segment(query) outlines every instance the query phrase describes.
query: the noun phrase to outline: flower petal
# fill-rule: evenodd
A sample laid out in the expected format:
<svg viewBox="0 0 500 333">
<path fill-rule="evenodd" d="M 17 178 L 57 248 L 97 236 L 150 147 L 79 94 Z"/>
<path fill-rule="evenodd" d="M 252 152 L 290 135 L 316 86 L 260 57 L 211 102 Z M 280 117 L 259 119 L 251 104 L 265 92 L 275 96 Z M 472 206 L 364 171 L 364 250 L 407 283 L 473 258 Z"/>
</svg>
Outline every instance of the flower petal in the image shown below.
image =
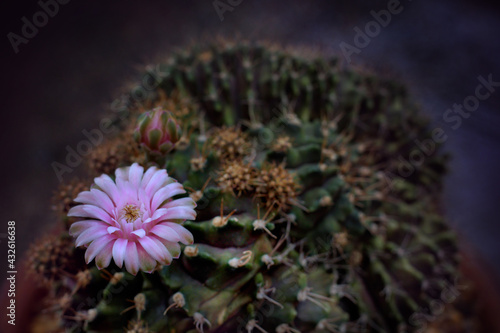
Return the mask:
<svg viewBox="0 0 500 333">
<path fill-rule="evenodd" d="M 96 226 L 106 227 L 109 225 L 104 222 L 96 220 L 85 220 L 81 221 L 75 222 L 70 226 L 69 230 L 69 234 L 72 236 L 76 237 L 89 228 L 92 228 Z"/>
<path fill-rule="evenodd" d="M 123 264 L 124 259 L 126 252 L 128 241 L 127 239 L 119 238 L 114 243 L 112 250 L 112 254 L 114 261 L 117 266 L 121 268 Z"/>
<path fill-rule="evenodd" d="M 158 246 L 156 242 L 155 242 L 148 236 L 145 237 L 137 239 L 140 244 L 146 251 L 151 257 L 160 262 L 164 261 L 166 258 L 166 248 L 162 248 Z"/>
<path fill-rule="evenodd" d="M 115 232 L 120 231 L 122 230 L 116 227 L 111 226 L 107 228 L 107 230 L 109 234 L 113 234 Z M 116 235 L 119 236 L 119 235 L 120 234 Z"/>
<path fill-rule="evenodd" d="M 145 230 L 143 229 L 139 229 L 132 232 L 132 234 L 134 234 L 140 238 L 143 238 L 146 234 Z"/>
<path fill-rule="evenodd" d="M 150 167 L 144 174 L 141 183 L 141 188 L 144 189 L 146 188 L 154 174 L 158 171 L 158 168 L 154 167 Z"/>
<path fill-rule="evenodd" d="M 94 180 L 95 184 L 103 191 L 108 194 L 110 198 L 115 204 L 116 207 L 119 203 L 117 202 L 120 196 L 120 193 L 119 193 L 115 183 L 113 181 L 109 176 L 104 174 L 99 177 L 96 177 Z"/>
<path fill-rule="evenodd" d="M 190 231 L 189 231 L 184 227 L 183 226 L 176 223 L 168 222 L 163 223 L 165 224 L 173 229 L 181 238 L 181 242 L 186 245 L 194 243 L 193 242 L 193 236 Z"/>
<path fill-rule="evenodd" d="M 162 216 L 158 218 L 162 221 L 169 220 L 181 219 L 182 220 L 195 220 L 196 216 L 196 214 L 195 210 L 189 207 L 179 206 L 180 207 L 176 207 L 168 208 L 166 213 L 162 215 Z M 162 208 L 157 211 L 159 211 L 165 208 Z"/>
<path fill-rule="evenodd" d="M 181 184 L 177 182 L 174 182 L 160 189 L 154 194 L 151 205 L 151 210 L 155 210 L 164 202 L 168 199 L 176 195 L 181 194 L 186 192 Z"/>
<path fill-rule="evenodd" d="M 99 238 L 95 240 L 90 244 L 85 253 L 85 259 L 87 264 L 89 264 L 102 249 L 110 242 L 111 242 L 117 238 L 112 236 L 113 235 L 106 234 L 106 235 Z"/>
<path fill-rule="evenodd" d="M 123 218 L 121 221 L 121 230 L 122 230 L 124 234 L 128 235 L 133 231 L 133 227 L 134 227 L 133 223 L 127 223 Z"/>
<path fill-rule="evenodd" d="M 108 213 L 112 211 L 114 207 L 114 204 L 107 194 L 102 191 L 95 188 L 93 188 L 89 191 L 80 192 L 74 200 L 75 202 L 97 206 L 108 212 Z"/>
<path fill-rule="evenodd" d="M 140 203 L 149 210 L 151 210 L 151 197 L 147 195 L 144 189 L 143 188 L 139 188 L 137 193 L 139 202 L 142 202 Z"/>
<path fill-rule="evenodd" d="M 106 211 L 99 207 L 92 205 L 87 204 L 83 205 L 78 205 L 71 208 L 68 213 L 68 216 L 77 217 L 84 217 L 95 218 L 101 220 L 110 224 L 112 224 L 112 220 L 110 215 Z"/>
<path fill-rule="evenodd" d="M 173 200 L 160 207 L 163 208 L 170 208 L 182 206 L 190 207 L 194 208 L 197 206 L 194 200 L 190 197 L 184 197 L 186 198 L 182 198 L 174 200 Z"/>
<path fill-rule="evenodd" d="M 168 180 L 168 176 L 165 169 L 159 169 L 151 178 L 151 179 L 145 188 L 145 190 L 146 194 L 152 197 L 154 193 L 164 186 L 164 183 Z"/>
<path fill-rule="evenodd" d="M 151 221 L 158 219 L 164 215 L 168 212 L 167 209 L 163 208 L 156 210 L 151 218 L 143 222 L 147 223 Z"/>
<path fill-rule="evenodd" d="M 160 238 L 154 235 L 153 235 L 150 237 L 158 239 L 167 249 L 172 256 L 172 257 L 176 259 L 179 258 L 181 251 L 180 245 L 176 242 L 171 242 L 167 240 Z"/>
<path fill-rule="evenodd" d="M 136 243 L 134 242 L 129 242 L 127 245 L 126 253 L 124 261 L 125 263 L 126 270 L 130 273 L 135 276 L 136 275 L 138 271 L 140 266 L 138 253 Z"/>
<path fill-rule="evenodd" d="M 117 168 L 115 171 L 115 176 L 117 180 L 120 179 L 126 181 L 128 181 L 130 167 L 120 167 L 122 168 Z"/>
<path fill-rule="evenodd" d="M 139 245 L 137 248 L 138 255 L 140 268 L 143 271 L 150 273 L 156 268 L 157 262 L 156 260 L 149 255 L 143 247 Z"/>
<path fill-rule="evenodd" d="M 140 183 L 143 176 L 144 170 L 144 168 L 137 163 L 135 163 L 130 167 L 129 174 L 129 181 L 131 185 L 134 189 L 139 189 Z"/>
<path fill-rule="evenodd" d="M 96 226 L 88 228 L 80 234 L 77 238 L 75 242 L 75 246 L 78 247 L 91 242 L 98 238 L 99 238 L 105 235 L 108 235 L 107 228 L 100 225 L 96 225 Z"/>
<path fill-rule="evenodd" d="M 172 242 L 177 242 L 181 241 L 181 238 L 174 229 L 162 223 L 160 223 L 151 228 L 150 233 L 152 233 L 158 236 L 159 237 Z"/>
<path fill-rule="evenodd" d="M 116 186 L 120 194 L 120 196 L 118 204 L 121 205 L 127 203 L 132 203 L 136 202 L 137 198 L 137 190 L 132 187 L 129 182 L 120 178 L 116 178 Z"/>
<path fill-rule="evenodd" d="M 155 237 L 150 237 L 153 242 L 161 249 L 162 249 L 162 252 L 165 256 L 165 260 L 161 261 L 158 261 L 163 265 L 170 265 L 170 264 L 172 260 L 173 259 L 171 254 L 168 249 L 164 246 L 164 244 Z"/>
<path fill-rule="evenodd" d="M 96 257 L 95 260 L 96 265 L 98 269 L 102 269 L 108 267 L 111 261 L 112 255 L 113 242 L 109 242 L 99 253 Z"/>
</svg>

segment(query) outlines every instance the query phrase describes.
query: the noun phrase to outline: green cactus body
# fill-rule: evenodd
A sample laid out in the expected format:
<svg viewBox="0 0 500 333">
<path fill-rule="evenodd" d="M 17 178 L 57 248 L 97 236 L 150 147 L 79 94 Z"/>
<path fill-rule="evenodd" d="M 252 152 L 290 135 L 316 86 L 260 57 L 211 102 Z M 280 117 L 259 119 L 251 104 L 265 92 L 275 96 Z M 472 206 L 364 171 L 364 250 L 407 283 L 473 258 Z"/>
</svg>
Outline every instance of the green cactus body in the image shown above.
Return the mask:
<svg viewBox="0 0 500 333">
<path fill-rule="evenodd" d="M 406 157 L 414 147 L 413 140 L 429 135 L 427 125 L 401 85 L 357 70 L 341 67 L 336 59 L 308 58 L 261 45 L 238 43 L 197 48 L 177 53 L 158 67 L 161 74 L 156 86 L 138 105 L 131 100 L 123 118 L 115 120 L 121 127 L 136 126 L 137 109 L 169 105 L 184 135 L 166 155 L 152 157 L 146 154 L 138 160 L 144 166 L 159 165 L 191 191 L 190 195 L 197 203 L 197 219 L 183 224 L 194 236 L 195 244 L 183 248 L 179 259 L 151 274 L 141 272 L 134 277 L 112 265 L 105 273 L 89 264 L 91 279 L 84 285 L 68 289 L 68 280 L 53 283 L 56 296 L 72 290 L 70 306 L 60 309 L 62 326 L 78 331 L 83 328 L 92 332 L 121 332 L 126 326 L 129 332 L 403 332 L 420 329 L 411 320 L 412 314 L 426 311 L 444 288 L 450 285 L 456 275 L 457 253 L 454 236 L 440 215 L 438 202 L 445 159 L 440 153 L 426 157 L 413 173 L 404 179 L 396 176 L 400 155 Z M 67 318 L 77 306 L 80 312 L 96 309 L 77 320 Z"/>
</svg>

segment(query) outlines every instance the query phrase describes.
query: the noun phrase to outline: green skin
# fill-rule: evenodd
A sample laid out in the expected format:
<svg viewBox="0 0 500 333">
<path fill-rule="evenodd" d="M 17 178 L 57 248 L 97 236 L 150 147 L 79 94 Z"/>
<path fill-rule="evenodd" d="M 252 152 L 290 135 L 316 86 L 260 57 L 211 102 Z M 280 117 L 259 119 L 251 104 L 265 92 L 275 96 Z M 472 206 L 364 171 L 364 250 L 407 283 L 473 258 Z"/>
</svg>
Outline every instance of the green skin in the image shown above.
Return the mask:
<svg viewBox="0 0 500 333">
<path fill-rule="evenodd" d="M 228 46 L 212 46 L 180 52 L 158 67 L 163 76 L 141 102 L 157 100 L 160 89 L 168 95 L 177 92 L 197 106 L 179 121 L 184 133 L 189 133 L 188 144 L 161 157 L 148 155 L 145 165 L 157 164 L 167 169 L 170 175 L 188 187 L 200 190 L 208 178 L 213 177 L 198 201 L 197 221 L 188 221 L 184 224 L 193 234 L 199 255 L 190 258 L 184 254 L 170 265 L 151 274 L 141 273 L 134 277 L 127 273 L 115 286 L 102 277 L 91 262 L 89 266 L 93 275 L 90 285 L 77 291 L 73 297 L 72 307 L 81 310 L 97 308 L 97 317 L 88 323 L 65 320 L 64 324 L 75 332 L 85 329 L 92 332 L 122 332 L 130 320 L 137 318 L 137 310 L 121 313 L 139 292 L 146 296 L 146 306 L 140 317 L 152 332 L 196 332 L 194 318 L 196 312 L 201 314 L 212 324 L 203 326 L 205 332 L 246 332 L 245 326 L 252 319 L 267 332 L 274 332 L 277 326 L 284 323 L 303 332 L 345 331 L 350 332 L 378 332 L 418 331 L 426 325 L 418 314 L 432 315 L 431 302 L 439 298 L 442 291 L 453 285 L 457 264 L 455 238 L 441 216 L 437 205 L 446 158 L 438 153 L 431 155 L 407 178 L 397 177 L 398 156 L 407 157 L 414 147 L 413 140 L 429 137 L 427 125 L 401 85 L 357 70 L 341 68 L 336 58 L 312 60 L 257 45 L 237 44 Z M 239 196 L 221 190 L 215 180 L 222 167 L 218 152 L 210 148 L 210 128 L 237 125 L 247 134 L 253 154 L 242 158 L 258 171 L 275 163 L 284 165 L 300 187 L 295 203 L 274 211 L 268 218 L 266 227 L 277 239 L 261 229 L 255 230 L 252 223 L 257 219 L 260 202 L 260 217 L 265 213 L 264 200 L 248 190 Z M 218 215 L 223 197 L 224 216 L 237 209 L 224 227 L 215 227 L 211 220 Z M 287 135 L 293 146 L 284 152 L 273 151 L 271 147 L 278 137 Z M 240 258 L 244 250 L 252 250 L 253 256 L 244 266 L 235 268 L 228 264 L 231 258 Z M 123 126 L 137 100 L 131 99 L 115 122 Z M 173 307 L 163 316 L 164 310 L 173 303 L 172 296 L 179 291 L 186 301 L 182 308 Z M 189 160 L 199 156 L 201 151 L 207 159 L 204 169 L 193 170 Z M 261 258 L 266 254 L 278 259 L 269 267 Z M 337 151 L 335 159 L 324 155 L 325 146 Z M 346 232 L 348 242 L 342 243 L 333 236 Z M 276 288 L 265 293 L 270 300 L 258 293 L 260 288 Z M 199 121 L 201 112 L 207 120 L 203 129 Z M 60 283 L 53 286 L 59 292 L 67 287 Z M 360 166 L 368 167 L 368 173 L 361 176 Z M 362 182 L 351 182 L 350 177 L 364 178 Z M 113 265 L 108 272 L 121 271 Z M 285 239 L 276 247 L 282 235 Z"/>
</svg>

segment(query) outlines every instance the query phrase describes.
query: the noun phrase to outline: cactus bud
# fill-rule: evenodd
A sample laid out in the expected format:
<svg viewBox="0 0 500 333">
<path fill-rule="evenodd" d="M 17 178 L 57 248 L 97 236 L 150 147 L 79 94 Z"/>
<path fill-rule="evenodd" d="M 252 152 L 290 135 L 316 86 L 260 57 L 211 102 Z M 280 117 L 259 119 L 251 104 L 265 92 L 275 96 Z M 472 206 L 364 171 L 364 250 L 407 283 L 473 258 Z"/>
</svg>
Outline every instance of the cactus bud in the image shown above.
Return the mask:
<svg viewBox="0 0 500 333">
<path fill-rule="evenodd" d="M 181 129 L 170 112 L 157 107 L 156 109 L 143 113 L 138 119 L 137 126 L 134 133 L 135 140 L 148 152 L 163 155 L 169 152 L 179 140 L 181 136 Z"/>
</svg>

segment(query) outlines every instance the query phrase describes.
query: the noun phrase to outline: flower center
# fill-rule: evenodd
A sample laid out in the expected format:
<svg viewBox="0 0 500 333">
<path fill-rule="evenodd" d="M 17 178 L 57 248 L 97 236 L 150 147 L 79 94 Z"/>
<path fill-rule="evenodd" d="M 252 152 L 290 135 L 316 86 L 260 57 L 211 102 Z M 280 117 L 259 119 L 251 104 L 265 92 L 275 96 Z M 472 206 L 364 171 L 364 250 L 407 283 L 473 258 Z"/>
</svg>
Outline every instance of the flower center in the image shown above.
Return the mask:
<svg viewBox="0 0 500 333">
<path fill-rule="evenodd" d="M 134 205 L 130 204 L 127 204 L 122 210 L 123 214 L 123 218 L 129 223 L 131 223 L 135 221 L 136 219 L 140 217 L 140 211 L 138 207 Z"/>
</svg>

